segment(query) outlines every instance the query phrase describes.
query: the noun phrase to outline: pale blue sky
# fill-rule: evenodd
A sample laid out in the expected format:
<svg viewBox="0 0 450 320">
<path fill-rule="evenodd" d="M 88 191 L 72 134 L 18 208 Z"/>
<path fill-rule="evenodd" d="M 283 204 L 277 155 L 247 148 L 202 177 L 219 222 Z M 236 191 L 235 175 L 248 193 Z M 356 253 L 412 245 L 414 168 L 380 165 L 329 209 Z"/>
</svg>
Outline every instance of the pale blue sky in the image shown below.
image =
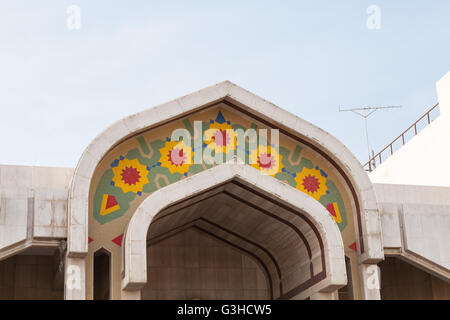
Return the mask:
<svg viewBox="0 0 450 320">
<path fill-rule="evenodd" d="M 374 114 L 369 123 L 372 148 L 377 151 L 401 132 L 437 101 L 435 82 L 450 69 L 450 1 L 372 1 L 356 0 L 303 1 L 219 0 L 151 1 L 42 1 L 0 0 L 0 164 L 18 164 L 74 167 L 83 151 L 94 137 L 113 122 L 125 116 L 224 80 L 229 80 L 292 112 L 332 133 L 352 150 L 360 160 L 365 162 L 367 155 L 362 119 L 350 113 L 338 113 L 338 107 L 401 104 L 403 109 Z M 81 30 L 71 31 L 66 27 L 67 7 L 76 3 L 81 9 Z M 367 7 L 373 3 L 381 8 L 381 30 L 370 30 L 366 27 Z"/>
</svg>

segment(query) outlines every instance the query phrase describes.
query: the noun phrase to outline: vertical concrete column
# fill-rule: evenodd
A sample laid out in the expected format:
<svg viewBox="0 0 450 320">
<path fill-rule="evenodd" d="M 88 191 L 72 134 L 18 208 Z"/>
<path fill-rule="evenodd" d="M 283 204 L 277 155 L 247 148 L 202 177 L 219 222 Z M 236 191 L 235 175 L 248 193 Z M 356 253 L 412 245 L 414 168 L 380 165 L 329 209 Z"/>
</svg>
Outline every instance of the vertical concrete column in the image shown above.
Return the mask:
<svg viewBox="0 0 450 320">
<path fill-rule="evenodd" d="M 360 264 L 359 269 L 361 277 L 361 285 L 362 289 L 363 299 L 368 300 L 381 300 L 380 289 L 380 269 L 377 264 Z"/>
<path fill-rule="evenodd" d="M 310 296 L 310 300 L 335 300 L 335 298 L 333 292 L 317 292 Z"/>
<path fill-rule="evenodd" d="M 121 293 L 121 300 L 141 300 L 141 290 L 122 290 Z"/>
<path fill-rule="evenodd" d="M 64 296 L 65 300 L 86 300 L 86 257 L 77 258 L 66 255 L 65 264 L 64 290 Z"/>
</svg>

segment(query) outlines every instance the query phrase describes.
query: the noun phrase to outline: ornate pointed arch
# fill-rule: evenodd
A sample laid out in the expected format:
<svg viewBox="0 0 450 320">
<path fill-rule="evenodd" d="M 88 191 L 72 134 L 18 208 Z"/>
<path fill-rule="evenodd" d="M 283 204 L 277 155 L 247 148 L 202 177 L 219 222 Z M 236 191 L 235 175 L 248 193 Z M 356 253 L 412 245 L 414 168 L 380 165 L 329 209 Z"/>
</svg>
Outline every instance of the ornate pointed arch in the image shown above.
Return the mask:
<svg viewBox="0 0 450 320">
<path fill-rule="evenodd" d="M 219 104 L 225 105 L 241 114 L 254 118 L 271 128 L 279 129 L 282 134 L 308 147 L 326 160 L 331 168 L 338 173 L 350 191 L 352 205 L 356 209 L 355 224 L 357 230 L 355 248 L 357 248 L 360 262 L 376 262 L 383 258 L 380 231 L 379 216 L 372 185 L 361 165 L 351 152 L 338 140 L 323 130 L 274 105 L 228 81 L 226 81 L 191 94 L 130 116 L 119 121 L 108 128 L 92 141 L 83 154 L 77 166 L 73 178 L 69 196 L 68 237 L 68 259 L 84 259 L 88 252 L 89 194 L 96 169 L 109 152 L 121 143 L 146 131 L 156 129 L 170 122 L 185 118 L 192 114 L 205 111 Z M 105 198 L 100 200 L 111 206 L 115 204 L 114 199 Z M 74 260 L 73 264 L 84 264 Z M 331 204 L 329 211 L 335 210 Z M 83 297 L 82 289 L 78 296 Z"/>
</svg>

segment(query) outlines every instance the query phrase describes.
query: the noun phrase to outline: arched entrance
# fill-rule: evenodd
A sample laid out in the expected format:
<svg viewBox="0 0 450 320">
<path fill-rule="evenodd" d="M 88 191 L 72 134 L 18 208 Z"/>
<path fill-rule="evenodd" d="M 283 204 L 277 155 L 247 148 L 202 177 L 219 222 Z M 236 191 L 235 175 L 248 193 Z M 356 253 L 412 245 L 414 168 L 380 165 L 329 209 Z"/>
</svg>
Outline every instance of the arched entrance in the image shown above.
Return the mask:
<svg viewBox="0 0 450 320">
<path fill-rule="evenodd" d="M 123 246 L 123 264 L 122 299 L 141 298 L 141 290 L 144 288 L 161 297 L 171 298 L 170 294 L 185 292 L 184 298 L 189 298 L 186 292 L 192 288 L 185 281 L 187 272 L 199 273 L 199 283 L 193 283 L 199 292 L 197 298 L 220 297 L 225 294 L 224 298 L 244 298 L 245 289 L 255 288 L 266 293 L 269 299 L 304 299 L 319 292 L 331 293 L 347 283 L 343 245 L 339 230 L 327 211 L 314 199 L 247 165 L 228 163 L 213 168 L 158 190 L 143 202 L 132 217 L 126 231 Z M 168 283 L 148 284 L 148 264 L 154 267 L 150 273 L 165 270 L 170 274 L 172 266 L 173 280 L 167 275 Z M 214 281 L 216 287 L 212 289 L 208 285 L 213 281 L 207 273 L 230 276 L 234 271 L 235 279 L 229 278 L 227 287 L 217 287 L 220 281 Z M 251 283 L 246 287 L 244 276 L 246 272 L 264 275 L 264 283 Z M 216 253 L 211 251 L 207 244 L 195 240 L 192 231 L 216 243 Z M 172 238 L 185 240 L 177 246 L 172 240 L 173 249 L 164 251 L 165 246 L 161 244 Z M 190 256 L 191 269 L 186 262 L 186 244 L 191 244 L 190 249 L 198 254 L 197 258 Z M 234 261 L 228 261 L 222 256 L 234 249 Z M 165 260 L 161 255 L 172 251 L 174 257 Z M 160 250 L 152 251 L 151 246 L 159 246 Z M 258 293 L 248 292 L 253 299 Z M 245 270 L 243 263 L 254 271 Z M 172 290 L 171 281 L 178 286 Z"/>
<path fill-rule="evenodd" d="M 384 258 L 381 241 L 380 218 L 372 185 L 360 164 L 350 151 L 334 137 L 317 127 L 275 106 L 269 102 L 229 82 L 225 81 L 216 85 L 122 119 L 101 133 L 86 149 L 74 173 L 68 201 L 68 242 L 65 267 L 65 277 L 77 279 L 80 286 L 65 285 L 65 299 L 93 299 L 93 271 L 94 253 L 101 248 L 107 249 L 111 254 L 111 299 L 120 299 L 133 294 L 131 290 L 121 291 L 123 237 L 130 220 L 148 197 L 172 184 L 179 186 L 182 180 L 187 180 L 210 167 L 202 164 L 187 166 L 187 170 L 174 170 L 164 158 L 173 143 L 170 137 L 172 132 L 181 128 L 193 134 L 195 154 L 202 154 L 201 150 L 195 149 L 195 132 L 201 133 L 210 128 L 226 126 L 234 130 L 246 129 L 279 130 L 281 163 L 278 173 L 271 175 L 288 185 L 278 190 L 297 189 L 307 193 L 315 192 L 301 187 L 306 177 L 313 175 L 320 183 L 322 191 L 310 200 L 316 200 L 332 215 L 340 230 L 345 252 L 352 269 L 352 288 L 355 299 L 379 299 L 379 289 L 368 287 L 366 279 L 372 274 L 374 265 Z M 131 167 L 139 173 L 139 189 L 132 180 L 125 181 L 121 176 L 124 169 Z M 269 192 L 270 198 L 280 191 Z M 209 182 L 208 188 L 213 188 L 216 184 Z M 157 214 L 166 207 L 162 207 L 152 214 Z M 147 222 L 145 233 L 149 228 L 151 220 Z M 201 128 L 196 129 L 195 122 L 200 123 Z M 140 239 L 146 243 L 146 234 Z M 260 187 L 260 182 L 250 183 Z M 240 158 L 250 158 L 251 154 Z M 175 193 L 185 191 L 175 189 Z M 183 201 L 184 196 L 175 201 Z"/>
</svg>

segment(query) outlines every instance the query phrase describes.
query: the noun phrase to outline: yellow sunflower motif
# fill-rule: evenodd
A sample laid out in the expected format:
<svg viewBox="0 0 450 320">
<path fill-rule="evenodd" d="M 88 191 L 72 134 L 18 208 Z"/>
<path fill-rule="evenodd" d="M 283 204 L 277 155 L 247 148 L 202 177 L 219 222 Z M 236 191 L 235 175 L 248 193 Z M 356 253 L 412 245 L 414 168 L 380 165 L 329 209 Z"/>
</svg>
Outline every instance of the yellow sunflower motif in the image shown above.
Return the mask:
<svg viewBox="0 0 450 320">
<path fill-rule="evenodd" d="M 174 173 L 177 172 L 186 176 L 190 166 L 193 162 L 193 153 L 192 148 L 188 146 L 182 141 L 167 141 L 164 147 L 160 149 L 161 157 L 159 161 L 162 167 L 165 167 L 169 169 L 170 173 Z"/>
<path fill-rule="evenodd" d="M 283 166 L 281 161 L 282 157 L 276 150 L 270 146 L 264 147 L 260 146 L 256 149 L 250 153 L 250 164 L 255 168 L 269 175 L 273 176 L 282 171 Z"/>
<path fill-rule="evenodd" d="M 145 165 L 141 165 L 137 159 L 130 160 L 125 158 L 123 160 L 119 161 L 118 165 L 112 169 L 114 174 L 113 181 L 114 185 L 122 189 L 124 193 L 131 192 L 136 193 L 141 193 L 145 184 L 149 183 L 147 176 L 149 172 Z"/>
<path fill-rule="evenodd" d="M 237 135 L 230 125 L 225 122 L 223 123 L 214 122 L 210 124 L 210 128 L 205 131 L 205 143 L 207 144 L 207 148 L 213 149 L 217 153 L 222 153 L 226 154 L 232 150 L 236 150 L 237 139 Z"/>
<path fill-rule="evenodd" d="M 314 168 L 310 169 L 304 167 L 300 173 L 296 175 L 295 179 L 296 183 L 296 188 L 313 197 L 314 199 L 319 200 L 321 196 L 325 195 L 328 189 L 326 185 L 326 178 L 321 174 L 320 170 Z"/>
</svg>

